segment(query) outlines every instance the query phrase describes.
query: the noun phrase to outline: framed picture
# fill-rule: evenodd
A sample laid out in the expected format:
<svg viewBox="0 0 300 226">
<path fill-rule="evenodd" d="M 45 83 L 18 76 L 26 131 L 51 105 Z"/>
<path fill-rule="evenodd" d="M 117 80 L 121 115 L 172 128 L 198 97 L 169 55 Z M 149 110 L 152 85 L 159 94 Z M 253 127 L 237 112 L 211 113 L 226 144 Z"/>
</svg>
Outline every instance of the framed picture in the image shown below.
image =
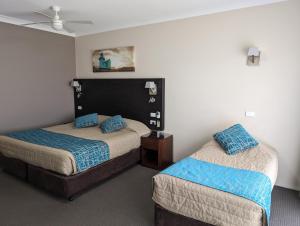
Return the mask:
<svg viewBox="0 0 300 226">
<path fill-rule="evenodd" d="M 135 71 L 134 46 L 130 46 L 128 47 L 123 47 L 107 49 L 93 51 L 92 56 L 92 60 L 93 72 L 131 72 Z"/>
</svg>

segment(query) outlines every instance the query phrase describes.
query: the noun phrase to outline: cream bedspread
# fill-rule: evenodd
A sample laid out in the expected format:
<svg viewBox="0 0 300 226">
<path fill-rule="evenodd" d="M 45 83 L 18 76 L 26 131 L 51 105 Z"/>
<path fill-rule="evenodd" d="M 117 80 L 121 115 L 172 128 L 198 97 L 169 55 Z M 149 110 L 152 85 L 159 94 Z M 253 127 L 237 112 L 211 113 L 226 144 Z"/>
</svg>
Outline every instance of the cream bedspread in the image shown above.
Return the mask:
<svg viewBox="0 0 300 226">
<path fill-rule="evenodd" d="M 260 226 L 265 225 L 266 221 L 261 207 L 252 201 L 228 193 L 203 186 L 164 174 L 159 174 L 153 177 L 153 200 L 158 204 L 170 211 L 176 213 L 198 220 L 215 225 L 226 226 Z M 261 172 L 268 176 L 271 179 L 273 187 L 277 177 L 278 165 L 277 154 L 273 149 L 262 143 L 257 147 L 242 153 L 231 156 L 226 154 L 214 140 L 206 144 L 197 152 L 190 156 L 193 158 L 227 166 Z"/>
<path fill-rule="evenodd" d="M 64 150 L 33 144 L 8 137 L 4 136 L 0 136 L 0 151 L 4 156 L 19 159 L 25 162 L 65 175 L 71 175 L 77 173 L 75 160 L 73 156 L 70 152 Z M 71 123 L 45 128 L 43 129 L 50 131 L 74 136 L 88 139 L 105 141 L 109 145 L 110 151 L 110 159 L 123 155 L 131 150 L 140 146 L 140 137 L 150 133 L 150 131 L 147 126 L 140 122 L 133 120 L 125 119 L 128 127 L 119 131 L 107 134 L 102 133 L 98 126 L 86 128 L 76 129 L 72 123 Z M 100 122 L 109 117 L 107 116 L 99 115 Z"/>
</svg>

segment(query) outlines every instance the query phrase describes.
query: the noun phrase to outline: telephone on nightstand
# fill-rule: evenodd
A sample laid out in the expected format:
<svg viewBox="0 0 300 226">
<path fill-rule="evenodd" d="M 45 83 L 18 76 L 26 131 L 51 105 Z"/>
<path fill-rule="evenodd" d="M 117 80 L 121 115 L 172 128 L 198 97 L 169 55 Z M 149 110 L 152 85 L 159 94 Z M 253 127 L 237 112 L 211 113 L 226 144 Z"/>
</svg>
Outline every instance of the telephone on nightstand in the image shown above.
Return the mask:
<svg viewBox="0 0 300 226">
<path fill-rule="evenodd" d="M 151 134 L 151 136 L 154 136 L 158 138 L 164 138 L 165 136 L 164 137 L 164 132 L 162 131 L 152 131 Z"/>
</svg>

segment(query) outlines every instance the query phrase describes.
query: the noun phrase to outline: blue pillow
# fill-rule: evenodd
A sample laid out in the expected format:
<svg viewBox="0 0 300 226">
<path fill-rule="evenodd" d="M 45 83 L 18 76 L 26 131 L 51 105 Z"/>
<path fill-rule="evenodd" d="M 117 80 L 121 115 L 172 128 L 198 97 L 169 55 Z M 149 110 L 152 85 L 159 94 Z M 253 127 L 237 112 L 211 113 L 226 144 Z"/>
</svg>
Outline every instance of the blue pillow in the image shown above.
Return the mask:
<svg viewBox="0 0 300 226">
<path fill-rule="evenodd" d="M 256 147 L 258 143 L 240 124 L 237 124 L 221 132 L 214 134 L 214 138 L 220 145 L 225 151 L 228 155 L 233 155 L 246 150 L 249 149 Z"/>
<path fill-rule="evenodd" d="M 78 128 L 84 128 L 98 125 L 99 124 L 98 115 L 97 113 L 93 113 L 91 114 L 90 114 L 78 117 L 75 120 L 75 127 Z"/>
<path fill-rule="evenodd" d="M 120 130 L 127 127 L 127 125 L 125 121 L 122 117 L 121 115 L 117 115 L 112 117 L 104 121 L 100 124 L 100 127 L 103 133 L 109 133 Z"/>
</svg>

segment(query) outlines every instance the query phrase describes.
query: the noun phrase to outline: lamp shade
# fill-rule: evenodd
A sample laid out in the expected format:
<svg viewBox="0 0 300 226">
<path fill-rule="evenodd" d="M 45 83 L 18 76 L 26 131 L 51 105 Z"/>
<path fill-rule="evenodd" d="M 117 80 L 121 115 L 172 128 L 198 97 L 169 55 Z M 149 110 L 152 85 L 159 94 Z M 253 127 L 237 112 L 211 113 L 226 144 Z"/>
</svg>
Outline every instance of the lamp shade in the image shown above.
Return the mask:
<svg viewBox="0 0 300 226">
<path fill-rule="evenodd" d="M 248 52 L 248 56 L 260 56 L 260 52 L 258 48 L 252 47 L 250 48 L 249 48 Z"/>
<path fill-rule="evenodd" d="M 72 81 L 71 84 L 72 87 L 79 87 L 80 85 L 78 81 Z"/>
<path fill-rule="evenodd" d="M 145 88 L 150 88 L 151 89 L 156 88 L 156 86 L 154 82 L 152 81 L 147 81 L 145 85 Z"/>
</svg>

